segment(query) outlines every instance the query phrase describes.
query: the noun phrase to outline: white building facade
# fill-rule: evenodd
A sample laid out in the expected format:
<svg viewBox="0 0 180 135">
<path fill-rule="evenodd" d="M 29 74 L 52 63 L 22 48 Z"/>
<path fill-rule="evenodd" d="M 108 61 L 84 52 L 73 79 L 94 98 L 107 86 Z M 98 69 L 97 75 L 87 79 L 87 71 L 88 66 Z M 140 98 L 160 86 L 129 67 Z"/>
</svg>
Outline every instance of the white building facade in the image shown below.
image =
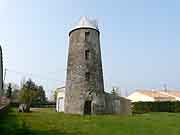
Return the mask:
<svg viewBox="0 0 180 135">
<path fill-rule="evenodd" d="M 133 93 L 127 97 L 129 99 L 133 102 L 138 102 L 140 101 L 145 102 L 149 102 L 147 101 L 151 102 L 156 100 L 152 97 L 145 95 L 140 92 L 137 91 Z"/>
<path fill-rule="evenodd" d="M 59 112 L 64 112 L 64 107 L 65 93 L 65 87 L 62 87 L 57 89 L 57 93 L 56 106 L 56 111 Z"/>
<path fill-rule="evenodd" d="M 137 90 L 127 97 L 129 99 L 133 102 L 146 102 L 161 101 L 180 101 L 180 91 L 175 90 L 177 91 L 172 90 L 166 91 L 150 90 Z"/>
</svg>

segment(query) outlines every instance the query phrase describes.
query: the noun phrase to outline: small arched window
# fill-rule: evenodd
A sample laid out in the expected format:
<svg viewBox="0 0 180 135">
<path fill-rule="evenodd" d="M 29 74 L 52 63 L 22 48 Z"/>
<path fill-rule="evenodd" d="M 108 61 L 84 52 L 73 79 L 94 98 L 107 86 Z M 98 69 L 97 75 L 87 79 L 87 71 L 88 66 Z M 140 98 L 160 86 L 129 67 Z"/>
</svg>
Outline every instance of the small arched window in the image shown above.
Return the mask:
<svg viewBox="0 0 180 135">
<path fill-rule="evenodd" d="M 86 82 L 87 81 L 91 80 L 90 79 L 90 72 L 86 72 L 85 75 Z"/>
<path fill-rule="evenodd" d="M 90 32 L 88 31 L 86 31 L 85 34 L 85 41 L 89 41 Z"/>
<path fill-rule="evenodd" d="M 89 60 L 90 55 L 90 51 L 89 50 L 85 50 L 85 60 Z"/>
</svg>

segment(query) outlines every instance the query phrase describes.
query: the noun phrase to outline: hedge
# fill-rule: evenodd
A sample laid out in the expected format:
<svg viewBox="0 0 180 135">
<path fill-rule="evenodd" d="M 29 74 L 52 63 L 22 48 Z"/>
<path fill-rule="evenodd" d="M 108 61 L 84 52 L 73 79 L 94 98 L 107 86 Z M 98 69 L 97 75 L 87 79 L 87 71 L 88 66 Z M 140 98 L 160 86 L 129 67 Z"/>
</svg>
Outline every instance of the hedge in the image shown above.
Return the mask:
<svg viewBox="0 0 180 135">
<path fill-rule="evenodd" d="M 155 102 L 136 102 L 132 103 L 132 112 L 135 113 L 139 113 L 154 112 L 180 112 L 180 101 L 170 102 L 172 101 L 157 101 Z"/>
<path fill-rule="evenodd" d="M 42 102 L 44 103 L 39 102 L 37 103 L 33 103 L 32 102 L 31 107 L 44 108 L 55 108 L 56 104 L 55 102 Z M 17 102 L 11 102 L 11 106 L 14 107 L 19 107 L 19 104 L 21 103 Z"/>
</svg>

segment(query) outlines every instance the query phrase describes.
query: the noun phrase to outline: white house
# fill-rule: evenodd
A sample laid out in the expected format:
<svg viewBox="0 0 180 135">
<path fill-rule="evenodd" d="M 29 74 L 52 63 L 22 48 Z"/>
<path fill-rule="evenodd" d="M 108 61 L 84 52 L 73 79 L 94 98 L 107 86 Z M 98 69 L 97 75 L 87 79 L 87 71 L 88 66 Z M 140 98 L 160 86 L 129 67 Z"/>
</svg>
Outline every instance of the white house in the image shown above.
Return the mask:
<svg viewBox="0 0 180 135">
<path fill-rule="evenodd" d="M 174 91 L 173 90 L 165 92 L 161 91 L 162 94 L 170 95 L 170 96 L 175 98 L 175 100 L 180 101 L 180 91 Z"/>
<path fill-rule="evenodd" d="M 65 93 L 65 87 L 59 87 L 61 88 L 57 88 L 57 93 L 56 106 L 56 111 L 59 112 L 64 112 L 64 107 Z"/>
<path fill-rule="evenodd" d="M 155 101 L 180 101 L 180 91 L 176 91 L 170 90 L 166 91 L 150 90 L 137 90 L 127 97 L 129 99 L 133 102 L 137 102 L 142 101 L 142 102 Z"/>
</svg>

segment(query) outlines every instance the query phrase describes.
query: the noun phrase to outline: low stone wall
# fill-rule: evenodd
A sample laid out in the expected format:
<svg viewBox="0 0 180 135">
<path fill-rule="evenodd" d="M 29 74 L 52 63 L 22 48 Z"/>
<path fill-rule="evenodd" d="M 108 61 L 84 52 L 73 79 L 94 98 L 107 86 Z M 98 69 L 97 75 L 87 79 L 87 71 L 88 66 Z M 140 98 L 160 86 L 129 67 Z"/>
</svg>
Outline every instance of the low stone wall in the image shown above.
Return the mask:
<svg viewBox="0 0 180 135">
<path fill-rule="evenodd" d="M 129 99 L 122 97 L 120 97 L 120 114 L 127 115 L 131 115 L 132 113 L 131 105 L 131 101 Z"/>
<path fill-rule="evenodd" d="M 8 98 L 4 97 L 0 97 L 0 117 L 5 114 L 8 110 L 10 104 L 10 100 Z"/>
<path fill-rule="evenodd" d="M 106 113 L 109 114 L 116 114 L 127 115 L 131 115 L 132 113 L 131 106 L 131 102 L 130 100 L 123 97 L 121 97 L 116 95 L 116 96 L 109 93 L 105 93 L 106 95 L 105 99 L 106 103 Z"/>
</svg>

